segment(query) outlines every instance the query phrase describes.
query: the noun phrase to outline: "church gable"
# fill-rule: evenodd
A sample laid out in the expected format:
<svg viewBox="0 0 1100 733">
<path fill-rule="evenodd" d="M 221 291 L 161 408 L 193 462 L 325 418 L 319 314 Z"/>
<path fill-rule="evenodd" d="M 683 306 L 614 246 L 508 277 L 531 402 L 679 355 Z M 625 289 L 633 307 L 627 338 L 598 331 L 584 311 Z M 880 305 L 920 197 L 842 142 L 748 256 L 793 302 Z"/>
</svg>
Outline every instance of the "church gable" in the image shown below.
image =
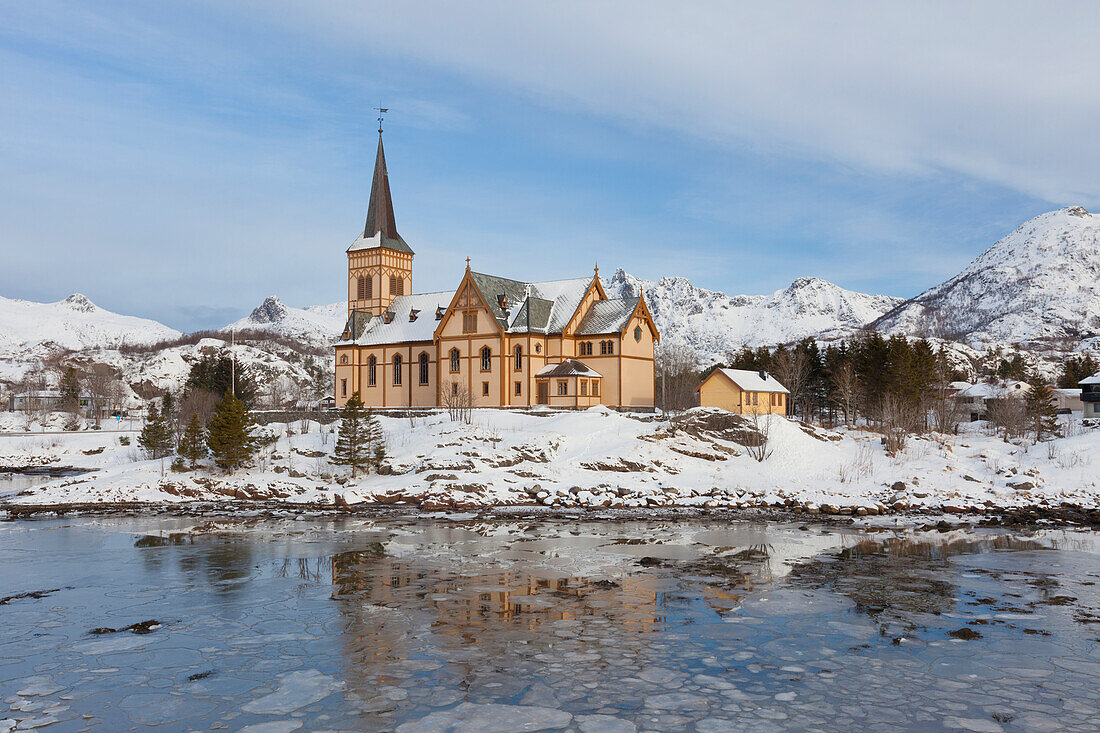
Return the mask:
<svg viewBox="0 0 1100 733">
<path fill-rule="evenodd" d="M 584 295 L 562 330 L 563 335 L 573 335 L 585 316 L 595 303 L 607 300 L 607 296 L 600 282 L 597 271 Z"/>
<path fill-rule="evenodd" d="M 498 321 L 471 277 L 472 273 L 468 271 L 447 308 L 435 332 L 435 338 L 445 335 L 500 333 L 502 329 Z"/>
</svg>

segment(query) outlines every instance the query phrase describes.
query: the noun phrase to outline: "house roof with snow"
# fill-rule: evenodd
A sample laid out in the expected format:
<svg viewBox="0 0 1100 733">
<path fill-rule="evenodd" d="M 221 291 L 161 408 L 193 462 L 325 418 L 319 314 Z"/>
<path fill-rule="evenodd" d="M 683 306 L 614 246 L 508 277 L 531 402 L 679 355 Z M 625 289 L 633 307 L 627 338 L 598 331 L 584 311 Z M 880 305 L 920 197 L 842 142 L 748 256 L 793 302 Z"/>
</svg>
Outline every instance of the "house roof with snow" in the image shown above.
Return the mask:
<svg viewBox="0 0 1100 733">
<path fill-rule="evenodd" d="M 1100 373 L 1096 373 L 1079 381 L 1079 385 L 1083 385 L 1100 384 Z"/>
<path fill-rule="evenodd" d="M 593 303 L 584 316 L 577 328 L 577 335 L 592 335 L 622 332 L 626 327 L 639 303 L 639 297 L 603 300 Z"/>
<path fill-rule="evenodd" d="M 1013 381 L 1011 382 L 997 383 L 979 382 L 957 393 L 955 397 L 964 398 L 996 399 L 1016 394 L 1022 395 L 1031 389 L 1025 381 Z"/>
<path fill-rule="evenodd" d="M 716 374 L 720 373 L 738 386 L 741 390 L 751 392 L 764 392 L 789 394 L 789 392 L 775 377 L 764 371 L 757 371 L 723 368 L 717 368 L 704 381 L 708 380 Z"/>
<path fill-rule="evenodd" d="M 598 372 L 580 361 L 573 359 L 567 359 L 559 363 L 548 364 L 541 369 L 536 373 L 536 377 L 546 378 L 547 377 L 569 377 L 574 376 L 592 378 L 600 378 L 603 376 Z"/>
</svg>

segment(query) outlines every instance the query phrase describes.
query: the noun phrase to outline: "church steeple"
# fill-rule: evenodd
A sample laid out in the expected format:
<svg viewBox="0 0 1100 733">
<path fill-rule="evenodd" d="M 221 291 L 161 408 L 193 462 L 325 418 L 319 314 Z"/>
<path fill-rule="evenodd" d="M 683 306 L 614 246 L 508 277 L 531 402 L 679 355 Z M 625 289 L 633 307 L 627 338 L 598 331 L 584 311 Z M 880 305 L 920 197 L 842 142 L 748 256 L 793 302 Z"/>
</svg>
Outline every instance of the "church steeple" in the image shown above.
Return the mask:
<svg viewBox="0 0 1100 733">
<path fill-rule="evenodd" d="M 353 312 L 369 313 L 373 316 L 380 316 L 389 308 L 394 298 L 412 293 L 412 262 L 414 253 L 397 231 L 382 140 L 382 133 L 380 129 L 373 179 L 366 221 L 363 231 L 348 248 L 348 303 L 349 317 Z"/>
<path fill-rule="evenodd" d="M 380 130 L 370 197 L 363 238 L 368 240 L 380 234 L 378 246 L 410 254 L 414 253 L 397 231 L 382 140 L 382 134 Z"/>
</svg>

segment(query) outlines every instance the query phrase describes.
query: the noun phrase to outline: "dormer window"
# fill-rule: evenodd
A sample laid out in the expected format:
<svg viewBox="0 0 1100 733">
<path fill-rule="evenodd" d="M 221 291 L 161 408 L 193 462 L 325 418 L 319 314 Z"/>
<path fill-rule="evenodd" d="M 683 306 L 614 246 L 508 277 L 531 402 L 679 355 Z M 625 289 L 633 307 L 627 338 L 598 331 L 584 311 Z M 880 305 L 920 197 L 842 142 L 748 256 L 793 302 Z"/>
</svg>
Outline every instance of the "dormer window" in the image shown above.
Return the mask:
<svg viewBox="0 0 1100 733">
<path fill-rule="evenodd" d="M 393 321 L 395 314 L 391 311 L 385 311 L 383 314 L 383 320 L 385 324 L 389 324 Z"/>
<path fill-rule="evenodd" d="M 435 320 L 439 321 L 443 319 L 445 312 L 444 308 L 442 306 L 438 306 L 436 310 L 435 316 Z"/>
<path fill-rule="evenodd" d="M 498 294 L 498 305 L 502 311 L 508 310 L 508 300 L 506 294 Z"/>
<path fill-rule="evenodd" d="M 416 321 L 419 314 L 419 309 L 410 309 L 409 317 L 409 321 L 412 322 Z"/>
</svg>

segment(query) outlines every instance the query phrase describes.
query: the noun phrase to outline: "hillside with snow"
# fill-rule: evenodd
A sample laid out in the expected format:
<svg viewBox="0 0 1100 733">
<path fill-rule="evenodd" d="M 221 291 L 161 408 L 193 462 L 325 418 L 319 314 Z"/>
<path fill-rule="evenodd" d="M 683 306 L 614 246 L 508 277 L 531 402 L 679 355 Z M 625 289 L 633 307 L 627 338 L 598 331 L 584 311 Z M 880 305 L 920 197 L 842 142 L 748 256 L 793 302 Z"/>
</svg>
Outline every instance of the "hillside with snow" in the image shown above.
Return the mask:
<svg viewBox="0 0 1100 733">
<path fill-rule="evenodd" d="M 697 287 L 683 277 L 664 277 L 656 282 L 639 279 L 619 269 L 606 283 L 610 297 L 633 297 L 643 293 L 664 339 L 681 341 L 691 347 L 703 361 L 722 361 L 729 352 L 745 346 L 771 345 L 794 341 L 810 336 L 828 339 L 851 335 L 900 303 L 903 299 L 882 295 L 873 295 L 847 290 L 821 279 L 809 277 L 799 278 L 786 288 L 767 295 L 729 295 Z"/>
<path fill-rule="evenodd" d="M 23 300 L 0 297 L 0 349 L 25 349 L 41 346 L 74 350 L 93 348 L 115 348 L 126 345 L 148 344 L 179 337 L 181 333 L 154 320 L 114 313 L 98 307 L 83 295 L 73 294 L 63 300 L 52 303 L 39 303 Z"/>
<path fill-rule="evenodd" d="M 327 305 L 316 305 L 299 308 L 286 306 L 276 295 L 268 297 L 246 317 L 226 326 L 222 331 L 257 331 L 275 334 L 289 338 L 318 349 L 327 349 L 339 336 L 347 319 L 347 302 L 340 302 Z"/>
<path fill-rule="evenodd" d="M 937 336 L 964 341 L 973 346 L 1012 343 L 1038 345 L 1064 339 L 1075 341 L 1100 334 L 1100 218 L 1077 206 L 1046 213 L 1029 220 L 990 247 L 959 274 L 889 311 L 872 325 L 882 332 Z"/>
</svg>

